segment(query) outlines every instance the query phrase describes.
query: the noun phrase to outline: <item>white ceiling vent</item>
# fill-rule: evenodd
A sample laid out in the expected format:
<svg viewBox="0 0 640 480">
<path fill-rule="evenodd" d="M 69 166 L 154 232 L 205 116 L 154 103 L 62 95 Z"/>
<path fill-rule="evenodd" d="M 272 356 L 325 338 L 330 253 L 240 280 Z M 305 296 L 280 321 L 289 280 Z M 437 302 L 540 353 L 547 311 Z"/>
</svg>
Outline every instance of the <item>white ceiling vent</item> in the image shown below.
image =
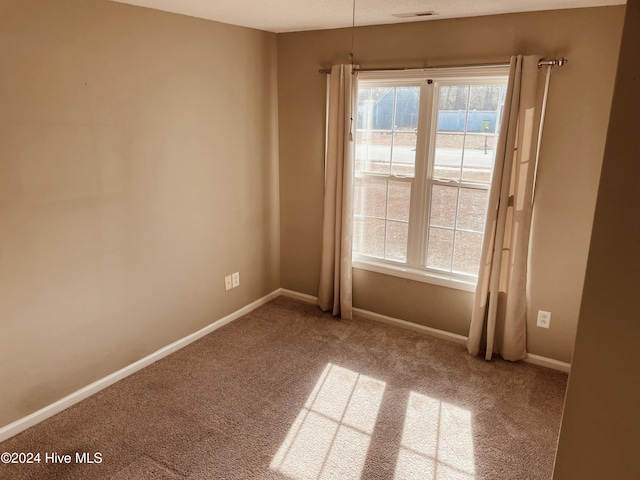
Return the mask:
<svg viewBox="0 0 640 480">
<path fill-rule="evenodd" d="M 428 11 L 424 12 L 404 13 L 395 14 L 392 14 L 393 17 L 404 19 L 402 18 L 408 18 L 423 17 L 437 15 L 434 11 Z"/>
</svg>

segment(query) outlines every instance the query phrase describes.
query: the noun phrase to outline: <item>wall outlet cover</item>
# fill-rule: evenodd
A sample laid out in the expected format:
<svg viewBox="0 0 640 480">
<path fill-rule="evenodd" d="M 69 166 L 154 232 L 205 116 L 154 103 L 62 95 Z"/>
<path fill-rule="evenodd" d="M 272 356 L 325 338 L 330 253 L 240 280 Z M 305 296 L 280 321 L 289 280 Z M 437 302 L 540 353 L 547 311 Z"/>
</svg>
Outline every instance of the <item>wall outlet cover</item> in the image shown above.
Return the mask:
<svg viewBox="0 0 640 480">
<path fill-rule="evenodd" d="M 545 328 L 550 329 L 551 312 L 550 312 L 539 310 L 538 312 L 537 323 L 537 327 Z"/>
</svg>

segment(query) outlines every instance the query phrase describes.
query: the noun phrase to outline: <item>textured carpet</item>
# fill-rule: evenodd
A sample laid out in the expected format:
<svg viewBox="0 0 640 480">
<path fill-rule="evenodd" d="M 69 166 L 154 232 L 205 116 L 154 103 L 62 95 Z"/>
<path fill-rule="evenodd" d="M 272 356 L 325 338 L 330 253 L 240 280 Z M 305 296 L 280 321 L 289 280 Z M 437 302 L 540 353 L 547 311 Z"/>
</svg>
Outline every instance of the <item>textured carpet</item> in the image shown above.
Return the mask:
<svg viewBox="0 0 640 480">
<path fill-rule="evenodd" d="M 351 321 L 336 320 L 313 306 L 281 297 L 63 412 L 0 444 L 0 452 L 40 452 L 41 463 L 22 465 L 0 465 L 1 479 L 238 479 L 257 478 L 280 479 L 332 478 L 401 479 L 551 479 L 567 376 L 545 368 L 496 360 L 489 362 L 467 355 L 464 347 L 408 331 L 358 318 Z M 45 463 L 45 454 L 71 455 L 71 464 Z M 100 452 L 101 463 L 77 463 L 76 452 L 96 461 Z"/>
</svg>

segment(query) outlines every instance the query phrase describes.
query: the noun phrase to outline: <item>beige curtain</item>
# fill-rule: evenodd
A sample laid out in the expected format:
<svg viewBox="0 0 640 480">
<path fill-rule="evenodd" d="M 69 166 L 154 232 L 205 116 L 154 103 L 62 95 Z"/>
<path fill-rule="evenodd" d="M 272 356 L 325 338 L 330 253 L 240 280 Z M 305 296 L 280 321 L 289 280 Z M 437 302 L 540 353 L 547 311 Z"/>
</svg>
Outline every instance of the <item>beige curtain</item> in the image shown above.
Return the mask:
<svg viewBox="0 0 640 480">
<path fill-rule="evenodd" d="M 355 126 L 356 76 L 353 72 L 351 65 L 334 65 L 331 70 L 328 109 L 327 136 L 322 256 L 318 303 L 322 310 L 330 311 L 344 319 L 350 319 L 352 315 L 352 234 L 354 147 Z"/>
<path fill-rule="evenodd" d="M 490 196 L 481 263 L 468 341 L 468 350 L 473 356 L 484 350 L 486 359 L 490 360 L 493 353 L 498 353 L 504 359 L 513 361 L 526 358 L 526 287 L 528 251 L 532 211 L 532 198 L 544 94 L 544 70 L 537 67 L 540 56 L 512 57 L 501 130 L 497 147 L 495 164 Z"/>
</svg>

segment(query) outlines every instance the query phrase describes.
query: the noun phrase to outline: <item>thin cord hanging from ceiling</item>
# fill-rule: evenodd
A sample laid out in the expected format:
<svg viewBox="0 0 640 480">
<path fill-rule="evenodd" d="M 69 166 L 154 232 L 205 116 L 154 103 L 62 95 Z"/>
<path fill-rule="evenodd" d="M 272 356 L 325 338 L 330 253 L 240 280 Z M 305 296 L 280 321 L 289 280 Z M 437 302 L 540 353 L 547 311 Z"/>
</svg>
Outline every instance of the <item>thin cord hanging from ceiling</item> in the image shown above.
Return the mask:
<svg viewBox="0 0 640 480">
<path fill-rule="evenodd" d="M 355 20 L 356 4 L 356 0 L 353 0 L 352 11 L 352 17 L 351 46 L 351 50 L 349 54 L 349 59 L 351 64 L 353 65 L 354 61 L 354 55 L 355 33 Z"/>
</svg>

